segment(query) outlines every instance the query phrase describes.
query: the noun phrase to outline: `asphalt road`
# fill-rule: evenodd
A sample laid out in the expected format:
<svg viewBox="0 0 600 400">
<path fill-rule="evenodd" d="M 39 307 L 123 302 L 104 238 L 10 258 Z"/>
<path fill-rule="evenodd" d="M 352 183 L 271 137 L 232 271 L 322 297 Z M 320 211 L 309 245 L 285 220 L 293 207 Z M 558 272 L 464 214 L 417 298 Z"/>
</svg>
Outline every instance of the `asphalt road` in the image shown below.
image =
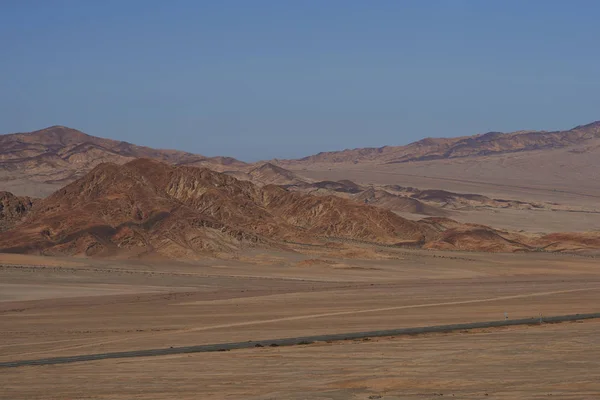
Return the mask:
<svg viewBox="0 0 600 400">
<path fill-rule="evenodd" d="M 541 320 L 536 318 L 480 322 L 396 329 L 324 335 L 242 342 L 211 344 L 182 347 L 176 347 L 119 352 L 88 354 L 71 356 L 0 362 L 0 368 L 49 365 L 110 359 L 157 356 L 192 353 L 223 351 L 252 348 L 301 345 L 317 342 L 323 342 L 381 337 L 412 335 L 440 332 L 453 332 L 451 331 L 522 325 L 533 325 L 543 323 L 553 323 L 600 318 L 600 313 L 591 313 L 589 314 L 579 314 L 545 317 Z"/>
</svg>

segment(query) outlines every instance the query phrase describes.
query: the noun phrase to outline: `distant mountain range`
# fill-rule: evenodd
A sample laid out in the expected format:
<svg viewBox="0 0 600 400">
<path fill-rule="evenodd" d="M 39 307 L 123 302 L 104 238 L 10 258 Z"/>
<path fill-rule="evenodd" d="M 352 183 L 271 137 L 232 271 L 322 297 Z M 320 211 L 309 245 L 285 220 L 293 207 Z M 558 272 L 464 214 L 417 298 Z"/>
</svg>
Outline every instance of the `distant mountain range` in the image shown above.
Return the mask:
<svg viewBox="0 0 600 400">
<path fill-rule="evenodd" d="M 125 142 L 91 136 L 77 130 L 62 126 L 55 126 L 33 132 L 0 135 L 0 189 L 11 189 L 15 193 L 37 196 L 46 196 L 58 187 L 71 182 L 84 175 L 97 165 L 106 162 L 122 164 L 141 157 L 153 159 L 179 165 L 202 166 L 219 171 L 246 167 L 246 163 L 229 157 L 208 157 L 175 150 L 163 150 L 140 146 Z M 15 180 L 20 184 L 14 188 Z"/>
<path fill-rule="evenodd" d="M 124 164 L 102 163 L 77 180 L 58 190 L 48 197 L 34 202 L 4 193 L 0 199 L 0 222 L 5 221 L 5 230 L 0 229 L 0 252 L 27 253 L 53 255 L 111 256 L 117 255 L 134 256 L 150 255 L 181 259 L 197 257 L 208 254 L 219 256 L 250 247 L 275 248 L 284 249 L 294 245 L 326 246 L 330 240 L 345 240 L 394 246 L 433 249 L 483 251 L 573 251 L 600 248 L 600 233 L 526 236 L 518 233 L 496 230 L 483 225 L 465 224 L 446 218 L 435 217 L 414 221 L 406 219 L 387 209 L 331 195 L 315 196 L 288 190 L 278 185 L 261 186 L 204 168 L 180 166 L 148 159 L 137 159 Z M 449 198 L 455 195 L 447 192 L 416 192 L 420 198 Z M 365 191 L 366 202 L 379 198 L 396 203 L 398 198 Z"/>
<path fill-rule="evenodd" d="M 493 154 L 542 152 L 552 158 L 557 154 L 570 160 L 575 157 L 588 163 L 600 149 L 600 121 L 562 132 L 540 132 L 490 133 L 468 137 L 443 139 L 425 139 L 406 146 L 348 150 L 320 154 L 298 160 L 280 160 L 250 164 L 229 157 L 208 157 L 175 150 L 159 150 L 92 136 L 70 128 L 56 126 L 33 132 L 0 136 L 0 251 L 8 252 L 97 256 L 121 254 L 136 255 L 150 254 L 176 258 L 196 257 L 201 254 L 227 254 L 246 247 L 288 248 L 291 243 L 322 245 L 332 239 L 431 249 L 482 251 L 578 251 L 600 248 L 600 233 L 527 234 L 458 222 L 448 218 L 455 210 L 486 209 L 561 209 L 559 204 L 501 200 L 475 194 L 461 194 L 443 190 L 419 189 L 396 184 L 356 183 L 347 179 L 331 180 L 311 179 L 301 175 L 306 166 L 316 165 L 326 172 L 329 166 L 351 165 L 380 166 L 424 165 L 437 160 L 448 160 L 441 168 L 445 171 L 453 160 L 475 159 L 475 165 L 485 165 Z M 402 213 L 432 216 L 416 221 L 405 219 Z"/>
<path fill-rule="evenodd" d="M 520 131 L 511 133 L 491 132 L 477 135 L 451 138 L 428 138 L 403 146 L 386 146 L 378 148 L 361 148 L 341 151 L 325 152 L 295 160 L 279 160 L 280 165 L 320 163 L 359 163 L 363 162 L 382 163 L 399 163 L 481 156 L 495 154 L 550 149 L 564 148 L 583 144 L 600 138 L 600 120 L 589 124 L 578 126 L 570 130 L 549 132 L 543 131 Z"/>
<path fill-rule="evenodd" d="M 442 159 L 451 159 L 484 156 L 494 154 L 574 147 L 574 151 L 588 152 L 600 150 L 600 121 L 580 126 L 567 131 L 546 132 L 542 131 L 523 131 L 511 133 L 490 132 L 485 134 L 454 138 L 424 139 L 405 146 L 387 146 L 379 148 L 365 148 L 322 153 L 296 160 L 275 160 L 269 163 L 248 164 L 230 157 L 209 157 L 176 150 L 163 150 L 140 146 L 125 142 L 91 136 L 77 130 L 61 126 L 55 126 L 33 132 L 0 135 L 0 190 L 7 190 L 17 195 L 44 197 L 58 188 L 79 178 L 99 164 L 106 162 L 123 164 L 138 158 L 148 158 L 172 164 L 205 167 L 221 172 L 227 172 L 236 177 L 265 183 L 284 184 L 295 184 L 300 182 L 286 172 L 285 167 L 299 168 L 313 164 L 395 164 Z"/>
</svg>

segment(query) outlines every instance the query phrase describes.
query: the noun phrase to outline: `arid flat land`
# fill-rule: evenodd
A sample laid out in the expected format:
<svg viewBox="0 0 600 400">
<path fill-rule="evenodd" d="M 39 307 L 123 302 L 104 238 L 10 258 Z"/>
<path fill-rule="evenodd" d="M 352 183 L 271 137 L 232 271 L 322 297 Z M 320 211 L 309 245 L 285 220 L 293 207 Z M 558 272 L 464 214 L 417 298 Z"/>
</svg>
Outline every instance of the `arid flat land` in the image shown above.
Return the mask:
<svg viewBox="0 0 600 400">
<path fill-rule="evenodd" d="M 269 347 L 236 351 L 102 361 L 40 367 L 25 367 L 3 370 L 0 374 L 3 389 L 2 398 L 13 399 L 241 399 L 432 399 L 446 398 L 467 399 L 595 399 L 600 397 L 600 321 L 578 322 L 417 336 L 316 344 L 279 348 Z"/>
<path fill-rule="evenodd" d="M 311 255 L 281 252 L 247 252 L 232 260 L 209 259 L 198 262 L 99 260 L 0 255 L 0 362 L 84 354 L 279 338 L 503 319 L 505 311 L 512 318 L 597 312 L 600 301 L 600 277 L 597 258 L 546 254 L 493 254 L 373 249 L 379 258 L 346 258 L 325 253 Z M 63 366 L 27 367 L 0 370 L 0 398 L 47 398 L 50 386 L 54 386 L 51 398 L 166 398 L 306 398 L 362 398 L 383 393 L 392 398 L 427 398 L 437 392 L 479 399 L 486 390 L 498 398 L 532 398 L 532 394 L 564 393 L 563 398 L 592 398 L 585 393 L 598 393 L 597 378 L 600 371 L 589 340 L 597 340 L 597 321 L 464 334 L 436 335 L 393 340 L 378 339 L 368 343 L 332 343 L 290 348 L 231 351 L 227 353 L 93 362 Z M 500 383 L 515 380 L 516 389 Z M 566 368 L 571 375 L 559 375 Z M 539 383 L 532 378 L 539 371 Z"/>
</svg>

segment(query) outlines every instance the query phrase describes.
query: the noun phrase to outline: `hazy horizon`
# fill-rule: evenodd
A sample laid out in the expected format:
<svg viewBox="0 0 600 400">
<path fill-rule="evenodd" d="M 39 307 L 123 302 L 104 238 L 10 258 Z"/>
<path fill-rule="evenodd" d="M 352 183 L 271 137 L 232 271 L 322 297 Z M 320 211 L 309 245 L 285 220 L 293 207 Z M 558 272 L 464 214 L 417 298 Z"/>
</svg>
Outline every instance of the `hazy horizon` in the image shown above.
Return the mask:
<svg viewBox="0 0 600 400">
<path fill-rule="evenodd" d="M 211 156 L 230 156 L 246 161 L 302 157 L 324 151 L 406 144 L 423 138 L 471 135 L 490 131 L 541 130 L 565 130 L 597 120 L 600 55 L 593 50 L 596 44 L 595 20 L 600 4 L 592 1 L 544 1 L 487 3 L 474 1 L 416 1 L 371 3 L 352 1 L 286 3 L 229 1 L 216 3 L 181 0 L 173 4 L 156 1 L 101 2 L 55 1 L 14 1 L 0 6 L 0 46 L 3 56 L 0 72 L 5 78 L 0 93 L 0 133 L 26 132 L 61 124 L 93 135 L 158 148 L 171 148 Z"/>
</svg>

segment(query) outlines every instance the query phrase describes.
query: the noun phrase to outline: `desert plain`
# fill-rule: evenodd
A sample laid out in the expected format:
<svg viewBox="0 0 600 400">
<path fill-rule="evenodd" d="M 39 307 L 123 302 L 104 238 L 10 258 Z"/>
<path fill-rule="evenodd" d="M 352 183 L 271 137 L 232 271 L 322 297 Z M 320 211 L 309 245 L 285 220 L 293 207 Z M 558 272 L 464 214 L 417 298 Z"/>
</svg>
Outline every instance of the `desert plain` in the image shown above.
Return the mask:
<svg viewBox="0 0 600 400">
<path fill-rule="evenodd" d="M 109 260 L 1 254 L 0 258 L 0 314 L 2 329 L 0 362 L 86 354 L 258 340 L 483 321 L 531 317 L 596 312 L 600 299 L 600 278 L 597 273 L 597 257 L 559 254 L 500 254 L 446 252 L 355 246 L 353 254 L 323 249 L 310 253 L 249 250 L 230 260 L 217 259 L 189 262 L 166 260 Z M 591 399 L 600 396 L 599 321 L 583 321 L 347 341 L 319 342 L 289 347 L 267 347 L 221 352 L 162 356 L 0 369 L 0 399 L 230 398 L 259 399 L 425 399 L 442 397 L 506 399 L 531 398 Z M 370 256 L 361 259 L 362 250 Z"/>
</svg>

